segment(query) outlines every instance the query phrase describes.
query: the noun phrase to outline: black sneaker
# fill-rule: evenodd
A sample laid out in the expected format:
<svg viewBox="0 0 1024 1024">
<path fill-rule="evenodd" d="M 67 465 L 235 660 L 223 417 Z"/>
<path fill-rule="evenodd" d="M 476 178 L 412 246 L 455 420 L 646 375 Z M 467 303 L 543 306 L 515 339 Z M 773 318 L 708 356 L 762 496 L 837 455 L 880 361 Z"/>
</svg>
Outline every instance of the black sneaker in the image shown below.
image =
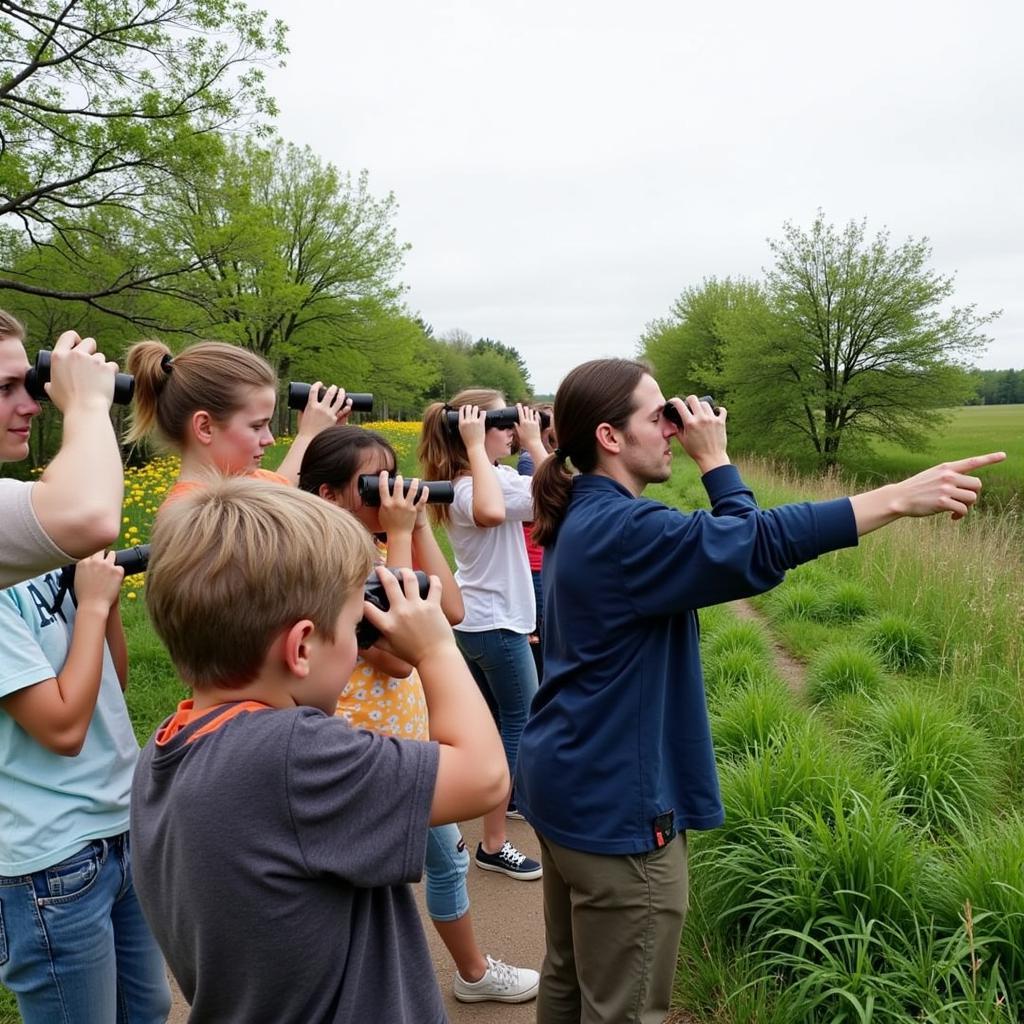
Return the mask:
<svg viewBox="0 0 1024 1024">
<path fill-rule="evenodd" d="M 542 876 L 542 867 L 538 862 L 527 857 L 516 849 L 510 842 L 506 841 L 498 853 L 491 854 L 484 851 L 482 844 L 478 844 L 475 859 L 477 866 L 483 869 L 503 873 L 513 878 L 521 880 L 534 880 Z"/>
</svg>

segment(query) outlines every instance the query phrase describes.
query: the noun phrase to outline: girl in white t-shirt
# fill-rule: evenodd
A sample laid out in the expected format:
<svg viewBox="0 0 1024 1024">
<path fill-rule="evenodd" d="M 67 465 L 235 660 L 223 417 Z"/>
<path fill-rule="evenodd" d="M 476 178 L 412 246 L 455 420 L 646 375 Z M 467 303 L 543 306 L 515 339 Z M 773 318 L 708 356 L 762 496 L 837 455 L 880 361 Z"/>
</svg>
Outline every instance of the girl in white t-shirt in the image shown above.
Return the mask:
<svg viewBox="0 0 1024 1024">
<path fill-rule="evenodd" d="M 425 479 L 453 479 L 455 496 L 451 506 L 431 506 L 431 514 L 446 527 L 457 565 L 456 579 L 463 597 L 465 616 L 455 632 L 456 640 L 497 719 L 510 770 L 514 774 L 519 741 L 538 682 L 528 637 L 535 628 L 535 597 L 521 522 L 533 519 L 532 483 L 500 460 L 510 456 L 516 438 L 538 464 L 548 456 L 541 442 L 538 414 L 520 405 L 517 427 L 486 429 L 485 412 L 506 406 L 504 395 L 494 390 L 474 389 L 458 393 L 449 404 L 433 403 L 425 413 L 419 455 Z M 505 816 L 520 817 L 512 802 L 484 816 L 484 838 L 475 854 L 477 866 L 519 879 L 537 879 L 543 873 L 538 862 L 524 856 L 506 838 Z M 458 429 L 450 427 L 447 413 L 458 411 Z"/>
</svg>

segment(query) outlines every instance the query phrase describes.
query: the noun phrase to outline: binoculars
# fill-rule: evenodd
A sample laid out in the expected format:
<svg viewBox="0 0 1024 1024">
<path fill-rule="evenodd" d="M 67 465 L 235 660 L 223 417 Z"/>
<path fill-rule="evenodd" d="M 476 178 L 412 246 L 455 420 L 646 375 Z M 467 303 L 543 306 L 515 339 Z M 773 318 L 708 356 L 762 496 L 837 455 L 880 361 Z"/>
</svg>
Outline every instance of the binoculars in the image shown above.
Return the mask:
<svg viewBox="0 0 1024 1024">
<path fill-rule="evenodd" d="M 287 403 L 289 409 L 300 411 L 305 410 L 312 384 L 294 381 L 289 383 Z M 352 401 L 352 412 L 371 412 L 373 407 L 373 393 L 362 393 L 346 392 L 346 399 Z M 321 386 L 318 395 L 318 400 L 322 400 L 328 388 Z"/>
<path fill-rule="evenodd" d="M 43 349 L 37 353 L 34 366 L 26 372 L 25 387 L 31 397 L 37 401 L 50 401 L 44 387 L 51 379 L 51 350 Z M 134 376 L 118 372 L 115 378 L 113 400 L 115 404 L 125 405 L 130 403 L 134 393 Z"/>
<path fill-rule="evenodd" d="M 364 600 L 386 612 L 391 607 L 383 585 L 375 570 L 367 578 L 364 587 Z M 364 618 L 356 627 L 357 646 L 362 650 L 371 646 L 380 638 L 380 631 Z M 415 575 L 421 599 L 425 599 L 429 590 L 430 582 L 426 572 L 416 571 Z M 401 582 L 401 569 L 389 568 L 390 572 Z"/>
<path fill-rule="evenodd" d="M 682 429 L 683 425 L 681 416 L 675 406 L 668 402 L 664 407 L 663 413 L 666 419 Z M 719 410 L 712 396 L 706 395 L 700 397 L 698 401 L 708 403 L 711 407 L 716 416 Z"/>
<path fill-rule="evenodd" d="M 454 497 L 454 486 L 452 481 L 420 481 L 414 500 L 418 500 L 424 487 L 429 489 L 427 504 L 452 504 Z M 378 507 L 381 502 L 378 475 L 362 474 L 358 478 L 358 493 L 364 506 Z M 411 478 L 403 478 L 403 494 L 408 495 L 412 482 Z M 388 489 L 393 494 L 395 486 L 395 476 L 391 474 L 388 478 Z"/>
<path fill-rule="evenodd" d="M 486 411 L 485 416 L 485 429 L 507 429 L 519 423 L 519 413 L 517 407 L 507 407 L 501 409 Z M 453 433 L 457 433 L 459 425 L 459 410 L 451 409 L 446 412 L 447 425 Z M 547 430 L 551 423 L 551 415 L 543 411 L 538 414 L 541 430 Z"/>
</svg>

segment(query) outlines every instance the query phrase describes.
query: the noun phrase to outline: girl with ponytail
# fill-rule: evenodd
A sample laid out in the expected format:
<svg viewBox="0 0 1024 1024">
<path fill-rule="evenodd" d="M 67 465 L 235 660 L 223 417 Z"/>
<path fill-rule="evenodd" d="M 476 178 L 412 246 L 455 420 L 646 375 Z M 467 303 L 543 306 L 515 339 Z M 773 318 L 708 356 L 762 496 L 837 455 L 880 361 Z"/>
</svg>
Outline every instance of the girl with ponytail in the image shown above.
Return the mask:
<svg viewBox="0 0 1024 1024">
<path fill-rule="evenodd" d="M 535 629 L 535 600 L 522 523 L 534 518 L 531 481 L 500 461 L 511 454 L 514 440 L 529 451 L 537 468 L 549 457 L 541 442 L 539 419 L 534 411 L 519 405 L 519 424 L 513 428 L 485 428 L 485 411 L 505 407 L 504 395 L 495 390 L 473 389 L 458 393 L 449 404 L 435 403 L 426 410 L 418 455 L 426 479 L 453 479 L 456 494 L 452 506 L 431 506 L 432 516 L 446 527 L 457 565 L 456 579 L 462 593 L 466 616 L 455 631 L 456 641 L 496 716 L 510 769 L 514 773 L 520 738 L 538 682 L 528 637 Z M 505 816 L 521 818 L 513 801 L 499 807 L 484 817 L 484 837 L 475 854 L 477 866 L 519 879 L 536 879 L 542 875 L 540 864 L 519 852 L 506 838 Z M 448 412 L 458 412 L 458 430 L 449 427 Z"/>
<path fill-rule="evenodd" d="M 296 486 L 302 456 L 311 439 L 326 427 L 346 421 L 352 410 L 343 390 L 330 386 L 322 399 L 318 399 L 320 381 L 313 386 L 292 447 L 276 473 L 259 468 L 263 453 L 274 440 L 269 427 L 276 405 L 277 377 L 270 365 L 258 355 L 240 347 L 214 341 L 195 343 L 176 355 L 161 341 L 147 340 L 133 345 L 127 352 L 126 368 L 135 378 L 135 392 L 127 441 L 134 442 L 153 435 L 181 455 L 180 477 L 167 496 L 168 501 L 204 483 L 213 471 L 227 475 L 249 475 Z"/>
</svg>

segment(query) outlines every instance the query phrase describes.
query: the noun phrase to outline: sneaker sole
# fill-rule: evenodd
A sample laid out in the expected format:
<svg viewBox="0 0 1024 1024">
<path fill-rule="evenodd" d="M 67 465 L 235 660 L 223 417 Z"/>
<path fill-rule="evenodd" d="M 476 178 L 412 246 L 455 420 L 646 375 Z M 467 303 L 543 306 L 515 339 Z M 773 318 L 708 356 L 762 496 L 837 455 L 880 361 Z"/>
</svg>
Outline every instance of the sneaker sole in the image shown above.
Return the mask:
<svg viewBox="0 0 1024 1024">
<path fill-rule="evenodd" d="M 535 880 L 542 877 L 542 867 L 539 867 L 533 871 L 518 871 L 481 862 L 474 858 L 477 867 L 489 871 L 500 873 L 517 880 Z"/>
<path fill-rule="evenodd" d="M 488 1001 L 494 1001 L 506 1003 L 520 1003 L 532 1000 L 538 996 L 539 982 L 530 989 L 521 993 L 509 995 L 490 995 L 466 993 L 465 994 L 453 989 L 453 993 L 457 1001 L 465 1003 L 472 1003 Z"/>
<path fill-rule="evenodd" d="M 525 821 L 526 820 L 523 814 L 517 811 L 513 812 L 506 812 L 506 819 L 513 820 Z"/>
</svg>

